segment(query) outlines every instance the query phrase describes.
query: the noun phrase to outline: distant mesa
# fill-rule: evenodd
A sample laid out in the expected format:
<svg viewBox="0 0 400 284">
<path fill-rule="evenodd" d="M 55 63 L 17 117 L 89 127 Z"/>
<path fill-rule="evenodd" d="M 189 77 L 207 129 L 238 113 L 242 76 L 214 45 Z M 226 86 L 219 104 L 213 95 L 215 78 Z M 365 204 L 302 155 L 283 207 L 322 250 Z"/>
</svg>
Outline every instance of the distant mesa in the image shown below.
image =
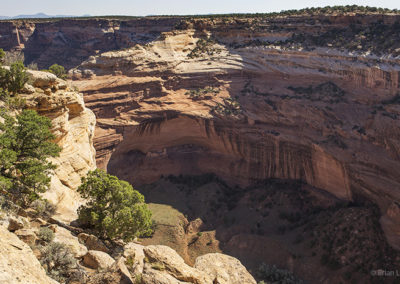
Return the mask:
<svg viewBox="0 0 400 284">
<path fill-rule="evenodd" d="M 90 17 L 89 13 L 81 16 L 69 15 L 48 15 L 44 13 L 38 13 L 36 14 L 23 14 L 15 16 L 10 17 L 8 16 L 0 16 L 0 20 L 17 19 L 25 19 L 42 18 L 56 18 L 75 17 Z"/>
</svg>

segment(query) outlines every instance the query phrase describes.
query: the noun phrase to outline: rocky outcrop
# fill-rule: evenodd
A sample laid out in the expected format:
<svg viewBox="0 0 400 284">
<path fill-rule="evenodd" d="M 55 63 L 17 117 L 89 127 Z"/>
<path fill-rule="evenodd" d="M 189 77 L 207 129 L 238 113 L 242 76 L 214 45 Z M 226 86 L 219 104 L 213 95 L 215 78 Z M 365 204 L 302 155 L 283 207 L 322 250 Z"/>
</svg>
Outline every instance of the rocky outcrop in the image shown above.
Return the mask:
<svg viewBox="0 0 400 284">
<path fill-rule="evenodd" d="M 95 169 L 96 165 L 95 158 L 95 151 L 92 140 L 94 135 L 95 119 L 93 112 L 86 108 L 81 94 L 75 91 L 64 81 L 59 79 L 54 75 L 46 72 L 34 71 L 28 71 L 32 85 L 24 89 L 34 89 L 27 94 L 22 94 L 22 97 L 26 99 L 28 108 L 35 109 L 40 115 L 44 115 L 52 120 L 53 128 L 52 130 L 56 137 L 56 142 L 62 149 L 59 157 L 51 159 L 53 163 L 58 166 L 52 178 L 50 188 L 43 196 L 57 206 L 57 213 L 55 217 L 65 221 L 70 221 L 76 219 L 76 210 L 82 202 L 79 195 L 76 191 L 81 181 L 81 177 L 85 176 L 88 171 Z"/>
<path fill-rule="evenodd" d="M 79 242 L 83 243 L 89 250 L 93 250 L 100 251 L 107 253 L 109 253 L 109 250 L 104 243 L 100 239 L 93 235 L 91 235 L 84 233 L 80 233 L 78 236 Z"/>
<path fill-rule="evenodd" d="M 114 264 L 115 260 L 110 256 L 106 253 L 101 251 L 89 250 L 85 256 L 83 258 L 83 263 L 84 265 L 94 269 L 106 269 L 110 267 Z"/>
<path fill-rule="evenodd" d="M 203 255 L 197 258 L 194 267 L 199 270 L 204 272 L 213 278 L 215 283 L 228 284 L 234 284 L 249 283 L 256 284 L 256 282 L 252 276 L 248 272 L 245 267 L 241 264 L 239 260 L 227 255 L 216 253 Z"/>
<path fill-rule="evenodd" d="M 172 249 L 166 246 L 148 246 L 144 248 L 144 253 L 147 260 L 145 263 L 143 273 L 144 283 L 157 283 L 157 278 L 167 278 L 159 282 L 164 283 L 171 281 L 166 279 L 170 278 L 181 281 L 177 283 L 185 283 L 185 282 L 202 284 L 203 283 L 212 283 L 211 277 L 187 265 L 181 257 Z"/>
<path fill-rule="evenodd" d="M 172 249 L 166 246 L 147 246 L 145 247 L 133 244 L 125 247 L 125 251 L 128 257 L 126 262 L 129 270 L 137 275 L 141 275 L 142 282 L 146 284 L 173 283 L 194 283 L 198 284 L 225 283 L 232 283 L 253 284 L 257 282 L 254 279 L 241 264 L 237 259 L 221 254 L 215 254 L 205 255 L 197 258 L 195 267 L 188 266 L 181 257 Z"/>
<path fill-rule="evenodd" d="M 133 283 L 138 282 L 146 284 L 177 283 L 209 284 L 216 283 L 232 283 L 255 284 L 255 280 L 237 259 L 223 254 L 208 254 L 197 257 L 195 266 L 188 265 L 178 253 L 170 247 L 161 245 L 154 245 L 146 246 L 133 242 L 127 244 L 123 247 L 115 244 L 108 250 L 110 254 L 92 249 L 94 241 L 98 244 L 103 243 L 94 236 L 86 233 L 81 233 L 75 238 L 72 226 L 62 227 L 34 217 L 23 217 L 15 215 L 10 211 L 2 211 L 0 215 L 0 266 L 0 282 L 9 284 L 18 283 L 59 283 L 47 277 L 39 261 L 50 258 L 57 262 L 71 257 L 80 262 L 79 266 L 64 267 L 56 265 L 47 272 L 55 278 L 61 272 L 66 281 L 92 284 L 103 283 Z M 12 233 L 6 229 L 7 225 L 19 223 L 19 229 Z M 66 249 L 63 253 L 50 250 L 42 250 L 43 247 L 61 247 Z M 54 238 L 49 238 L 48 231 L 54 232 Z M 79 238 L 85 245 L 78 242 Z M 14 224 L 9 228 L 14 229 Z M 49 222 L 55 222 L 49 218 Z"/>
<path fill-rule="evenodd" d="M 0 282 L 6 284 L 24 283 L 29 284 L 54 284 L 58 283 L 47 276 L 45 271 L 42 267 L 29 246 L 22 241 L 14 234 L 7 231 L 4 227 L 0 226 Z"/>
</svg>

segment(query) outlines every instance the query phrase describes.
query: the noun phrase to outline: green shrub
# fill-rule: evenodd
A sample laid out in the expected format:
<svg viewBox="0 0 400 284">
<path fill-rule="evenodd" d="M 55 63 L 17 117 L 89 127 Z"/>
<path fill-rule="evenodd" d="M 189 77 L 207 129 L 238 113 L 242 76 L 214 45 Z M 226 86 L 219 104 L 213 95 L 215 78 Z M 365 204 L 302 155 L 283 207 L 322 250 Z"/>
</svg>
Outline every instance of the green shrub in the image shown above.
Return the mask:
<svg viewBox="0 0 400 284">
<path fill-rule="evenodd" d="M 7 191 L 15 202 L 23 206 L 26 206 L 35 200 L 39 198 L 39 193 L 45 192 L 48 188 L 50 181 L 50 174 L 55 167 L 47 158 L 57 156 L 62 149 L 52 141 L 55 137 L 51 132 L 51 121 L 47 118 L 40 116 L 33 110 L 24 110 L 15 118 L 4 112 L 0 114 L 4 121 L 0 123 L 0 174 L 2 183 L 8 185 Z"/>
<path fill-rule="evenodd" d="M 43 241 L 48 243 L 52 242 L 55 236 L 54 237 L 54 233 L 50 228 L 46 227 L 41 227 L 39 230 L 38 235 L 39 239 Z"/>
<path fill-rule="evenodd" d="M 192 59 L 194 58 L 201 57 L 201 56 L 206 54 L 210 56 L 211 56 L 217 53 L 217 54 L 221 52 L 221 49 L 213 47 L 215 43 L 212 39 L 202 39 L 202 38 L 197 41 L 195 48 L 187 55 L 187 57 Z"/>
<path fill-rule="evenodd" d="M 209 94 L 214 94 L 214 95 L 218 94 L 220 90 L 218 88 L 208 87 L 204 87 L 206 88 L 201 88 L 193 90 L 191 90 L 185 93 L 185 95 L 187 95 L 192 99 L 200 99 L 204 98 Z"/>
<path fill-rule="evenodd" d="M 19 61 L 12 63 L 9 69 L 10 70 L 0 67 L 0 87 L 4 90 L 6 90 L 12 94 L 15 95 L 23 88 L 25 84 L 28 80 L 28 77 L 25 70 L 25 66 L 23 65 L 22 61 Z"/>
<path fill-rule="evenodd" d="M 140 274 L 136 274 L 134 280 L 134 284 L 142 284 L 143 282 L 142 275 Z"/>
<path fill-rule="evenodd" d="M 55 206 L 45 199 L 37 199 L 30 204 L 30 207 L 34 209 L 37 213 L 39 215 L 45 217 L 51 217 L 55 212 Z"/>
<path fill-rule="evenodd" d="M 166 269 L 164 263 L 158 262 L 153 263 L 151 264 L 151 268 L 156 270 L 163 271 Z"/>
<path fill-rule="evenodd" d="M 144 196 L 134 189 L 128 182 L 119 180 L 117 177 L 110 175 L 98 169 L 89 173 L 86 177 L 82 179 L 82 185 L 77 189 L 82 197 L 87 199 L 87 203 L 78 209 L 79 222 L 94 229 L 102 237 L 113 239 L 119 238 L 125 241 L 129 241 L 139 236 L 149 236 L 152 232 L 151 212 L 144 201 Z"/>
<path fill-rule="evenodd" d="M 49 72 L 53 73 L 54 74 L 58 77 L 62 79 L 65 79 L 66 77 L 66 72 L 64 67 L 60 65 L 56 64 L 54 64 L 49 67 Z"/>
<path fill-rule="evenodd" d="M 0 195 L 0 210 L 2 210 L 8 212 L 13 212 L 11 213 L 17 214 L 19 207 L 16 205 L 11 201 L 6 196 Z M 1 176 L 0 179 L 1 181 Z"/>
<path fill-rule="evenodd" d="M 40 262 L 50 277 L 60 282 L 63 282 L 74 274 L 74 270 L 78 270 L 77 262 L 72 253 L 70 249 L 66 245 L 56 242 L 52 242 L 46 246 L 45 246 L 40 249 L 41 253 L 41 257 Z"/>
</svg>

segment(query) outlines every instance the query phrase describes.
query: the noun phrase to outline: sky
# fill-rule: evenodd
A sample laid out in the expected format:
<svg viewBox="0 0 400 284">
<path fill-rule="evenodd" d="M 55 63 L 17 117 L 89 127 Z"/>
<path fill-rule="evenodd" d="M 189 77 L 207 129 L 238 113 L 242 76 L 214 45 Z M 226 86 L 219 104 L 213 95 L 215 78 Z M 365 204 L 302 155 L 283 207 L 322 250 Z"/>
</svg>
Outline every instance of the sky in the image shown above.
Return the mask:
<svg viewBox="0 0 400 284">
<path fill-rule="evenodd" d="M 394 9 L 400 9 L 400 0 L 385 0 L 375 1 L 365 0 L 361 1 L 337 0 L 336 1 L 326 0 L 321 1 L 315 0 L 290 0 L 286 1 L 268 0 L 139 0 L 49 0 L 0 0 L 0 16 L 14 16 L 22 14 L 35 14 L 41 12 L 50 15 L 76 15 L 76 16 L 88 14 L 95 16 L 102 15 L 128 15 L 135 16 L 158 15 L 175 15 L 229 13 L 261 13 L 310 7 L 319 7 L 339 5 L 357 5 L 370 6 Z"/>
</svg>

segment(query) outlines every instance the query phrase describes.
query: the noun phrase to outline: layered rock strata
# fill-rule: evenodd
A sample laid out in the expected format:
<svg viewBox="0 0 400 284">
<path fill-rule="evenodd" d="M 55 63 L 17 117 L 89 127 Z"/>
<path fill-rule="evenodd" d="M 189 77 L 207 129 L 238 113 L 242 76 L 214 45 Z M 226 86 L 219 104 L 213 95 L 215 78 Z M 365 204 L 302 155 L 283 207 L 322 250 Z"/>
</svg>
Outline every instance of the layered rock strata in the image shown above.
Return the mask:
<svg viewBox="0 0 400 284">
<path fill-rule="evenodd" d="M 102 19 L 80 20 L 66 19 L 58 21 L 50 20 L 46 20 L 33 22 L 21 20 L 22 21 L 0 21 L 0 47 L 8 51 L 23 51 L 27 64 L 34 62 L 38 64 L 40 68 L 46 68 L 55 63 L 61 64 L 69 68 L 79 65 L 82 61 L 95 54 L 111 50 L 121 49 L 130 47 L 137 43 L 144 43 L 153 40 L 162 32 L 172 29 L 178 20 L 174 18 L 158 19 L 149 18 L 145 19 L 136 19 L 124 20 Z"/>
<path fill-rule="evenodd" d="M 163 33 L 162 38 L 147 45 L 137 45 L 129 50 L 110 52 L 91 58 L 70 72 L 84 93 L 87 104 L 98 116 L 95 142 L 98 165 L 136 185 L 155 181 L 162 175 L 195 174 L 213 172 L 232 184 L 247 185 L 266 178 L 299 179 L 313 186 L 327 191 L 344 200 L 369 199 L 380 205 L 383 215 L 394 200 L 399 200 L 400 177 L 399 118 L 400 112 L 398 99 L 400 66 L 398 59 L 389 57 L 381 60 L 374 55 L 346 52 L 333 49 L 319 48 L 312 50 L 285 50 L 275 47 L 246 46 L 233 48 L 221 43 L 233 37 L 233 32 L 226 34 L 194 29 Z M 88 72 L 96 75 L 84 78 Z M 209 38 L 217 38 L 219 44 Z"/>
</svg>

